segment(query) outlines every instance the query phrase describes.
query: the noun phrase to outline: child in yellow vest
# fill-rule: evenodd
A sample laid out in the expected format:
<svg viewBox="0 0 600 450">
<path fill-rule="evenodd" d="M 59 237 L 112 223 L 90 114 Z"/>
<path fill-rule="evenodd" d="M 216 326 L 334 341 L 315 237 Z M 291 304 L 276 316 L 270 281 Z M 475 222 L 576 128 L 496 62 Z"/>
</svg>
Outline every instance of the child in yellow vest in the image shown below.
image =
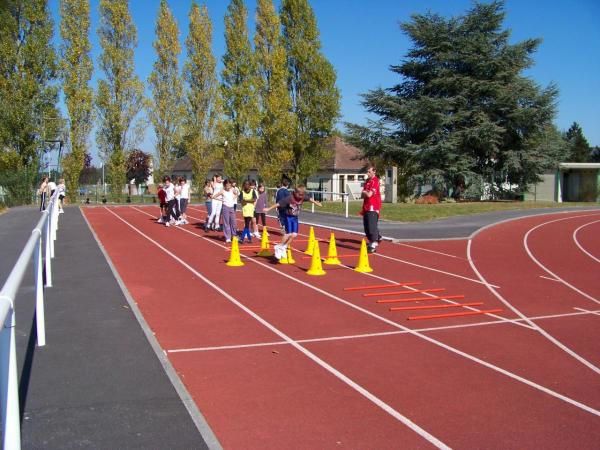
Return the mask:
<svg viewBox="0 0 600 450">
<path fill-rule="evenodd" d="M 253 218 L 254 218 L 255 206 L 257 198 L 256 191 L 250 187 L 250 183 L 247 179 L 242 186 L 242 190 L 239 196 L 239 202 L 242 207 L 242 213 L 244 220 L 244 228 L 242 233 L 241 242 L 242 244 L 244 242 L 244 238 L 248 238 L 248 242 L 252 241 L 251 227 Z"/>
</svg>

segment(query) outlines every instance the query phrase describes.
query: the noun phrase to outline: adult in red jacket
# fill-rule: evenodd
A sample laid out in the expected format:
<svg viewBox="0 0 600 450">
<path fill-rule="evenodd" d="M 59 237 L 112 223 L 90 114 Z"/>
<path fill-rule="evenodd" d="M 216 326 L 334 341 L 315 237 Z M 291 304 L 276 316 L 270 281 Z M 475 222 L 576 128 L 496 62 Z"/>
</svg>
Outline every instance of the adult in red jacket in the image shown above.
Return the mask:
<svg viewBox="0 0 600 450">
<path fill-rule="evenodd" d="M 367 179 L 362 189 L 363 206 L 361 213 L 363 216 L 363 222 L 365 234 L 368 241 L 368 252 L 371 253 L 375 252 L 381 237 L 378 227 L 378 222 L 382 204 L 379 179 L 376 174 L 376 168 L 370 165 L 367 171 Z"/>
</svg>

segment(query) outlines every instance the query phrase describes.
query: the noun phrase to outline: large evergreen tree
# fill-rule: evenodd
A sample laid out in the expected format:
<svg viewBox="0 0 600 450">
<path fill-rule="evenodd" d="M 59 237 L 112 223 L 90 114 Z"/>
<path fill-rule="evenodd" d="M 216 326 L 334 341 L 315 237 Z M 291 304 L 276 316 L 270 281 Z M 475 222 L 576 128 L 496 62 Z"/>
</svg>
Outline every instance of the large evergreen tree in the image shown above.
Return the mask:
<svg viewBox="0 0 600 450">
<path fill-rule="evenodd" d="M 260 142 L 257 151 L 257 158 L 260 176 L 270 185 L 275 185 L 276 181 L 281 178 L 285 167 L 292 157 L 292 147 L 294 135 L 294 116 L 291 111 L 291 101 L 287 87 L 288 76 L 286 55 L 281 36 L 281 24 L 272 0 L 258 0 L 257 4 L 256 25 L 256 32 L 254 38 L 257 69 L 257 84 L 260 107 L 260 117 L 259 132 Z"/>
<path fill-rule="evenodd" d="M 96 109 L 99 121 L 98 125 L 97 140 L 108 168 L 108 180 L 113 197 L 117 197 L 125 186 L 126 180 L 126 153 L 133 148 L 140 139 L 142 122 L 136 121 L 140 112 L 144 106 L 143 85 L 135 73 L 133 55 L 137 40 L 135 27 L 132 22 L 127 0 L 100 0 L 100 27 L 99 31 L 100 41 L 103 52 L 100 58 L 100 66 L 107 78 L 99 80 L 96 101 Z"/>
<path fill-rule="evenodd" d="M 281 21 L 283 25 L 283 36 L 288 62 L 288 86 L 292 103 L 292 110 L 295 115 L 295 127 L 292 163 L 293 176 L 296 181 L 303 180 L 316 171 L 328 155 L 323 142 L 332 132 L 339 114 L 340 104 L 340 94 L 335 85 L 336 75 L 333 67 L 322 53 L 318 29 L 315 15 L 307 0 L 283 0 L 281 4 Z"/>
<path fill-rule="evenodd" d="M 590 162 L 592 155 L 592 151 L 588 142 L 583 133 L 581 126 L 576 122 L 574 122 L 566 133 L 565 137 L 568 143 L 569 149 L 569 162 Z"/>
<path fill-rule="evenodd" d="M 161 0 L 159 12 L 156 24 L 156 39 L 153 45 L 156 51 L 157 55 L 149 80 L 153 95 L 153 100 L 150 115 L 156 134 L 158 158 L 158 166 L 154 169 L 159 178 L 166 174 L 170 174 L 175 158 L 175 150 L 181 139 L 183 115 L 183 85 L 178 66 L 178 58 L 181 51 L 179 40 L 179 30 L 175 19 L 165 0 Z"/>
<path fill-rule="evenodd" d="M 563 156 L 564 147 L 546 141 L 557 137 L 551 131 L 557 95 L 556 87 L 551 85 L 543 89 L 521 73 L 533 64 L 533 54 L 541 42 L 537 39 L 529 39 L 513 45 L 509 44 L 510 31 L 501 29 L 505 14 L 503 1 L 495 1 L 488 4 L 477 3 L 463 16 L 447 19 L 435 14 L 414 15 L 411 21 L 400 26 L 414 43 L 405 61 L 390 68 L 402 77 L 400 83 L 388 89 L 377 89 L 365 94 L 363 104 L 368 111 L 379 116 L 380 120 L 370 122 L 367 126 L 347 125 L 353 142 L 361 143 L 369 156 L 376 156 L 417 169 L 422 176 L 442 190 L 459 186 L 466 180 L 485 180 L 497 187 L 516 184 L 522 189 L 538 179 L 538 174 L 555 165 Z"/>
<path fill-rule="evenodd" d="M 225 20 L 225 30 L 226 52 L 223 58 L 223 63 L 221 92 L 224 118 L 220 132 L 226 145 L 224 159 L 224 165 L 226 174 L 234 179 L 241 180 L 256 163 L 255 156 L 257 144 L 256 134 L 259 118 L 258 105 L 256 89 L 256 66 L 249 38 L 247 24 L 247 10 L 242 0 L 231 0 Z"/>
<path fill-rule="evenodd" d="M 212 26 L 206 6 L 199 7 L 194 1 L 189 14 L 189 33 L 186 40 L 187 58 L 184 68 L 184 77 L 186 82 L 185 101 L 186 106 L 184 147 L 187 154 L 191 160 L 194 179 L 197 186 L 201 186 L 214 162 L 221 154 L 221 147 L 214 145 L 218 106 L 218 83 L 216 75 L 216 61 L 211 49 L 212 41 Z"/>
<path fill-rule="evenodd" d="M 90 55 L 91 47 L 89 38 L 90 20 L 90 9 L 89 0 L 62 0 L 60 5 L 61 19 L 60 33 L 62 38 L 61 55 L 61 71 L 66 105 L 69 117 L 69 145 L 70 151 L 63 160 L 63 165 L 67 194 L 72 200 L 77 198 L 80 173 L 84 169 L 85 157 L 88 146 L 88 139 L 93 123 L 93 91 L 89 84 L 92 75 L 93 65 Z"/>
<path fill-rule="evenodd" d="M 13 201 L 17 203 L 28 202 L 31 198 L 31 188 L 36 182 L 39 157 L 38 150 L 45 148 L 45 139 L 55 139 L 62 124 L 56 105 L 58 98 L 58 90 L 54 82 L 57 76 L 57 62 L 55 50 L 52 46 L 53 26 L 45 0 L 3 0 L 0 4 L 0 182 L 10 193 Z"/>
</svg>

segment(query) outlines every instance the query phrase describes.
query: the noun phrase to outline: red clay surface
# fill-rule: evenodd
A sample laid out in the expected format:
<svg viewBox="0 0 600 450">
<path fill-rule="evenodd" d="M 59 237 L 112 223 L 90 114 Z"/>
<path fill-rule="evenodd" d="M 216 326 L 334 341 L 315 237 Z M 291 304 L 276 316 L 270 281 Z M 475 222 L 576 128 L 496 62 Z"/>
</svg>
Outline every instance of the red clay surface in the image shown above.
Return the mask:
<svg viewBox="0 0 600 450">
<path fill-rule="evenodd" d="M 316 277 L 305 274 L 311 263 L 300 251 L 294 251 L 295 265 L 282 265 L 269 258 L 256 257 L 256 249 L 241 248 L 246 266 L 233 268 L 224 265 L 229 255 L 220 233 L 205 234 L 200 225 L 206 215 L 202 207 L 193 206 L 189 211 L 191 225 L 170 229 L 155 223 L 156 207 L 100 207 L 84 209 L 84 213 L 170 361 L 224 448 L 431 448 L 598 448 L 600 437 L 600 323 L 600 213 L 589 212 L 544 215 L 506 222 L 482 230 L 470 240 L 435 241 L 400 244 L 383 243 L 378 253 L 369 257 L 372 275 L 354 272 L 358 257 L 342 258 L 347 267 L 323 265 L 326 276 Z M 419 301 L 416 305 L 483 301 L 471 310 L 502 309 L 501 313 L 410 322 L 406 317 L 466 309 L 395 312 L 363 294 L 387 290 L 344 291 L 344 287 L 416 281 L 422 282 L 411 289 L 445 288 L 429 295 L 464 295 L 464 299 Z M 358 253 L 360 238 L 356 235 L 335 231 L 338 254 Z M 315 228 L 325 258 L 330 229 Z M 308 228 L 301 225 L 299 240 L 307 240 Z M 304 250 L 307 241 L 296 243 L 295 248 Z M 270 237 L 272 244 L 280 235 L 273 230 Z M 397 298 L 428 295 L 411 293 Z"/>
</svg>

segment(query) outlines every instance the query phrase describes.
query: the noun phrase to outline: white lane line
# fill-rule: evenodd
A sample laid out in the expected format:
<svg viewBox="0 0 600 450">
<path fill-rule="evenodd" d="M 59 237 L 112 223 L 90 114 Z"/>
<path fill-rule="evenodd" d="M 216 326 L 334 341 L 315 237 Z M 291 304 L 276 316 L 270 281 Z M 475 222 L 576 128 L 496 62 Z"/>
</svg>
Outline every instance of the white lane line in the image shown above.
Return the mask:
<svg viewBox="0 0 600 450">
<path fill-rule="evenodd" d="M 220 346 L 202 347 L 195 347 L 167 350 L 167 353 L 194 352 L 199 352 L 223 350 L 242 349 L 258 347 L 281 345 L 287 345 L 286 341 L 273 341 L 271 342 L 265 342 L 250 344 L 244 344 Z M 319 338 L 297 339 L 296 342 L 301 343 L 314 343 L 336 341 L 361 339 L 366 338 L 392 336 L 396 335 L 409 334 L 407 330 L 394 331 L 340 336 L 335 336 Z M 429 332 L 450 330 L 493 325 L 506 324 L 505 320 L 492 321 L 457 325 L 416 329 L 413 331 L 422 332 Z M 540 320 L 552 318 L 561 318 L 591 314 L 600 315 L 600 310 L 596 311 L 589 311 L 578 308 L 582 312 L 532 317 L 529 317 L 530 320 Z M 513 321 L 519 321 L 522 319 L 516 319 Z"/>
<path fill-rule="evenodd" d="M 578 361 L 598 374 L 600 374 L 600 369 L 563 344 L 544 330 L 538 325 L 529 319 L 519 310 L 515 307 L 499 293 L 492 285 L 488 284 L 486 280 L 481 273 L 480 273 L 471 257 L 472 240 L 470 239 L 467 246 L 467 252 L 469 261 L 473 270 L 477 275 L 481 281 L 485 283 L 492 294 L 496 296 L 505 306 L 511 310 L 548 340 Z"/>
<path fill-rule="evenodd" d="M 577 238 L 577 234 L 581 229 L 590 225 L 593 224 L 600 222 L 600 220 L 598 221 L 594 221 L 583 225 L 576 229 L 573 234 L 573 239 L 580 250 L 592 259 L 599 263 L 600 263 L 600 259 L 597 258 L 585 249 L 580 243 Z"/>
<path fill-rule="evenodd" d="M 406 417 L 366 389 L 342 373 L 310 351 L 296 342 L 290 337 L 236 299 L 223 289 L 200 273 L 187 263 L 163 246 L 139 230 L 134 226 L 109 209 L 105 208 L 112 214 L 129 227 L 141 236 L 156 246 L 183 266 L 205 283 L 258 322 L 273 333 L 327 371 L 403 424 L 436 447 L 442 449 L 451 449 L 447 445 Z"/>
<path fill-rule="evenodd" d="M 465 260 L 465 258 L 450 254 L 438 251 L 420 247 L 400 242 L 400 243 L 397 244 L 399 245 L 419 250 L 426 252 L 428 252 L 445 256 L 458 259 Z"/>
<path fill-rule="evenodd" d="M 404 331 L 451 352 L 522 383 L 544 393 L 596 416 L 600 417 L 600 411 L 536 383 L 500 367 L 487 362 L 483 360 L 435 339 L 378 315 L 370 311 L 353 304 L 343 299 L 292 276 L 278 270 L 271 266 L 249 257 L 245 255 L 241 255 L 247 260 L 264 268 L 280 275 L 294 282 L 302 285 L 351 308 L 361 312 L 393 327 Z M 180 230 L 200 238 L 209 243 L 223 249 L 228 247 L 184 228 L 177 228 Z M 143 211 L 139 211 L 144 214 L 149 215 Z"/>
<path fill-rule="evenodd" d="M 541 223 L 527 231 L 523 239 L 523 244 L 526 251 L 531 260 L 536 264 L 543 270 L 550 275 L 560 281 L 566 286 L 578 293 L 584 297 L 600 305 L 600 301 L 595 298 L 572 285 L 562 278 L 553 272 L 545 266 L 538 260 L 537 260 L 533 254 L 530 250 L 528 244 L 528 239 L 530 234 L 534 231 L 546 225 L 557 222 L 561 221 L 574 219 L 582 217 L 595 216 L 599 214 L 592 214 L 588 215 L 582 215 L 576 216 L 557 219 Z"/>
<path fill-rule="evenodd" d="M 548 277 L 541 275 L 539 277 L 544 279 L 556 282 L 559 282 L 562 281 L 555 278 Z"/>
<path fill-rule="evenodd" d="M 600 316 L 600 311 L 592 311 L 585 309 L 577 307 L 574 308 L 574 309 L 582 312 L 591 314 Z"/>
</svg>

